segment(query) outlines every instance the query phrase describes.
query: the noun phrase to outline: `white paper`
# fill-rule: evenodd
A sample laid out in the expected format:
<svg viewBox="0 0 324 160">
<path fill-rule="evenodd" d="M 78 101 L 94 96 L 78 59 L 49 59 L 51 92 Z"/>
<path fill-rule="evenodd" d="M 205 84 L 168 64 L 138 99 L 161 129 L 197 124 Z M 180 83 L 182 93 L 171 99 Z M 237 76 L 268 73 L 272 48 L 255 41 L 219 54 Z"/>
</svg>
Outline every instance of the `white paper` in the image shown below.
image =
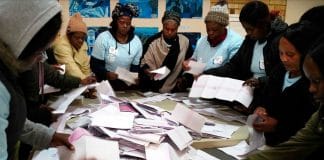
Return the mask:
<svg viewBox="0 0 324 160">
<path fill-rule="evenodd" d="M 241 127 L 237 126 L 225 124 L 216 123 L 215 125 L 204 125 L 201 132 L 204 133 L 205 133 L 218 136 L 226 138 L 231 138 L 231 135 Z"/>
<path fill-rule="evenodd" d="M 188 66 L 189 64 L 190 70 L 189 70 L 185 72 L 190 73 L 194 75 L 198 75 L 202 73 L 203 72 L 206 65 L 207 64 L 199 62 L 191 60 L 190 59 Z"/>
<path fill-rule="evenodd" d="M 75 152 L 67 150 L 65 147 L 59 147 L 58 150 L 59 148 L 60 159 L 68 160 L 91 159 L 95 159 L 102 160 L 106 159 L 119 160 L 119 146 L 117 141 L 114 141 L 106 140 L 91 136 L 82 136 L 81 138 L 71 143 L 73 144 L 75 148 Z"/>
<path fill-rule="evenodd" d="M 179 103 L 178 102 L 174 109 L 172 112 L 171 119 L 173 119 L 187 127 L 198 133 L 200 133 L 202 128 L 205 123 L 206 119 L 201 115 L 185 106 Z"/>
<path fill-rule="evenodd" d="M 228 147 L 220 148 L 219 149 L 227 154 L 232 156 L 236 158 L 237 159 L 243 159 L 245 158 L 244 154 L 245 156 L 249 151 L 249 146 L 246 142 L 246 140 L 245 142 L 244 140 L 237 144 L 238 145 Z"/>
<path fill-rule="evenodd" d="M 151 134 L 141 134 L 131 133 L 127 131 L 122 130 L 118 130 L 117 133 L 119 135 L 125 136 L 127 137 L 136 139 L 149 142 L 153 143 L 160 144 L 164 138 L 164 136 L 163 135 Z"/>
<path fill-rule="evenodd" d="M 36 151 L 34 154 L 32 159 L 35 160 L 60 160 L 58 152 L 58 149 L 56 148 L 47 148 L 49 149 L 45 149 L 40 151 Z"/>
<path fill-rule="evenodd" d="M 136 79 L 138 79 L 138 73 L 132 72 L 131 72 L 128 70 L 124 68 L 118 67 L 117 67 L 116 71 L 114 72 L 118 74 L 118 79 L 119 79 L 125 82 L 126 83 L 131 85 L 132 84 L 136 84 Z"/>
<path fill-rule="evenodd" d="M 64 75 L 66 71 L 66 65 L 64 64 L 60 65 L 59 64 L 59 68 L 62 68 L 58 70 L 61 75 Z"/>
<path fill-rule="evenodd" d="M 60 90 L 59 88 L 56 88 L 49 85 L 45 84 L 43 88 L 44 90 L 44 94 L 52 93 L 57 92 L 61 91 Z M 41 89 L 39 93 L 40 95 L 41 93 Z"/>
<path fill-rule="evenodd" d="M 185 152 L 176 151 L 170 144 L 166 143 L 161 143 L 160 145 L 156 144 L 150 144 L 149 146 L 145 147 L 146 159 L 147 160 L 188 160 L 189 158 Z"/>
<path fill-rule="evenodd" d="M 183 126 L 180 126 L 176 128 L 167 132 L 167 134 L 172 141 L 177 147 L 181 152 L 183 150 L 191 144 L 193 140 L 189 133 L 188 132 Z"/>
<path fill-rule="evenodd" d="M 249 151 L 253 151 L 262 146 L 265 145 L 265 139 L 264 134 L 263 132 L 259 132 L 257 131 L 253 128 L 253 124 L 255 121 L 259 121 L 259 117 L 260 118 L 257 114 L 253 114 L 248 116 L 247 122 L 249 133 L 249 141 L 248 139 L 249 145 Z"/>
<path fill-rule="evenodd" d="M 165 66 L 162 67 L 157 69 L 149 72 L 154 73 L 156 73 L 155 77 L 154 75 L 154 80 L 161 80 L 165 78 L 170 73 L 170 69 L 169 69 Z"/>
<path fill-rule="evenodd" d="M 49 105 L 49 107 L 55 109 L 52 113 L 56 114 L 61 113 L 65 113 L 65 112 L 68 107 L 72 102 L 72 101 L 80 95 L 86 90 L 87 86 L 82 86 L 84 87 L 76 88 L 72 90 L 66 94 L 62 95 L 53 103 Z"/>
<path fill-rule="evenodd" d="M 225 77 L 221 77 L 209 75 L 202 75 L 193 84 L 189 94 L 189 97 L 194 97 L 198 98 L 200 97 L 209 99 L 214 98 L 227 101 L 236 101 L 242 104 L 246 107 L 250 107 L 249 106 L 253 99 L 253 88 L 252 88 L 248 86 L 243 86 L 244 81 L 239 80 Z"/>
<path fill-rule="evenodd" d="M 105 81 L 101 81 L 101 82 L 96 88 L 97 92 L 107 96 L 111 96 L 116 97 L 116 95 L 110 84 L 106 79 Z"/>
<path fill-rule="evenodd" d="M 130 129 L 133 127 L 133 123 L 135 115 L 135 114 L 128 112 L 120 112 L 118 113 L 110 113 L 106 114 L 104 113 L 101 115 L 97 113 L 96 116 L 92 117 L 91 120 L 92 121 L 91 124 L 93 126 L 98 126 L 111 128 L 122 129 Z"/>
</svg>

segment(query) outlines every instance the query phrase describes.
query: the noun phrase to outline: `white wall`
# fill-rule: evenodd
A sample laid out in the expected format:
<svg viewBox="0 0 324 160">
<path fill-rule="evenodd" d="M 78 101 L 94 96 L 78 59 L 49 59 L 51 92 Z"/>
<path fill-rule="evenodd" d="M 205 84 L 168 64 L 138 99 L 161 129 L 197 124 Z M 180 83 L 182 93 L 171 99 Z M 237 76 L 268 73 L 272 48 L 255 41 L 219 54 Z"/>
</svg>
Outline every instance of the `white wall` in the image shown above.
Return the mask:
<svg viewBox="0 0 324 160">
<path fill-rule="evenodd" d="M 297 22 L 303 13 L 309 9 L 315 6 L 322 5 L 324 5 L 324 0 L 287 0 L 287 4 L 286 13 L 285 21 L 289 24 L 291 24 Z"/>
</svg>

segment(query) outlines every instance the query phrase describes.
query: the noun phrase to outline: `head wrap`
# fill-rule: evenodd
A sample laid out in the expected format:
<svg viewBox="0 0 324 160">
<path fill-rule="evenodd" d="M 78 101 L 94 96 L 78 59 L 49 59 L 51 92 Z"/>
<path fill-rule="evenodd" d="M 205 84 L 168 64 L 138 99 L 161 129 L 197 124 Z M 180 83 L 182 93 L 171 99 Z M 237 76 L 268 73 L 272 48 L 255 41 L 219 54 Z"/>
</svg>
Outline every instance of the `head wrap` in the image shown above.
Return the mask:
<svg viewBox="0 0 324 160">
<path fill-rule="evenodd" d="M 181 19 L 179 13 L 178 13 L 174 11 L 165 11 L 163 16 L 162 19 L 162 23 L 167 20 L 173 20 L 179 25 L 180 25 Z"/>
<path fill-rule="evenodd" d="M 67 33 L 77 32 L 81 32 L 87 34 L 87 27 L 85 23 L 83 21 L 80 13 L 78 13 L 74 14 L 70 19 L 67 27 Z"/>
<path fill-rule="evenodd" d="M 131 17 L 129 18 L 138 17 L 139 13 L 139 11 L 138 6 L 134 5 L 135 4 L 128 3 L 124 5 L 120 3 L 117 3 L 113 11 L 112 12 L 112 18 L 115 19 L 116 19 L 121 16 L 128 16 Z"/>
<path fill-rule="evenodd" d="M 31 40 L 46 23 L 57 14 L 62 10 L 57 0 L 1 0 L 0 3 L 0 36 L 1 40 L 5 42 L 9 47 L 13 53 L 17 59 Z"/>
</svg>

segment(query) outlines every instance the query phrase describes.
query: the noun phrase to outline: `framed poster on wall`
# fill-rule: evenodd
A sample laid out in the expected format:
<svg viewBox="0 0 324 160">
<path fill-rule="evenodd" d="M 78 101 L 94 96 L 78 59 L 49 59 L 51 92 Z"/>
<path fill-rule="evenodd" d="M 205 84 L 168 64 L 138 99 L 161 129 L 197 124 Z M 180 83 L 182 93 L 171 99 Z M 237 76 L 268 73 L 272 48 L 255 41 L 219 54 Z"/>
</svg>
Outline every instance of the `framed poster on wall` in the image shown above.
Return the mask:
<svg viewBox="0 0 324 160">
<path fill-rule="evenodd" d="M 203 1 L 201 0 L 166 0 L 166 10 L 172 10 L 179 13 L 181 17 L 182 18 L 201 18 L 202 16 L 202 9 Z"/>
<path fill-rule="evenodd" d="M 157 18 L 158 16 L 158 0 L 119 0 L 120 3 L 124 4 L 128 3 L 132 3 L 138 6 L 139 10 L 139 17 L 137 18 Z"/>
<path fill-rule="evenodd" d="M 83 16 L 81 17 L 92 18 L 96 18 L 109 17 L 110 15 L 110 0 L 69 0 L 69 15 L 71 16 L 78 12 Z"/>
</svg>

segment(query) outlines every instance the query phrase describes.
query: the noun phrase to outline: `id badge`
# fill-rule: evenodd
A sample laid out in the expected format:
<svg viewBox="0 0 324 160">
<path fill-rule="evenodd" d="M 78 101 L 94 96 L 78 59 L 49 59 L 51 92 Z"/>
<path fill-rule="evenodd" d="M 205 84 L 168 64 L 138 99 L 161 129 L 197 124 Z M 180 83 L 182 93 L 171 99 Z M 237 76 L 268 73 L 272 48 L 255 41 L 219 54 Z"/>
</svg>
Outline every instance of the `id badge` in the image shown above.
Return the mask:
<svg viewBox="0 0 324 160">
<path fill-rule="evenodd" d="M 260 70 L 264 70 L 265 68 L 264 64 L 264 60 L 263 59 L 259 61 L 259 66 Z"/>
<path fill-rule="evenodd" d="M 223 62 L 223 57 L 222 56 L 218 56 L 214 58 L 213 63 L 216 64 L 222 64 Z"/>
<path fill-rule="evenodd" d="M 111 62 L 115 62 L 117 53 L 117 49 L 113 48 L 115 47 L 111 47 L 109 48 L 108 61 Z"/>
</svg>

